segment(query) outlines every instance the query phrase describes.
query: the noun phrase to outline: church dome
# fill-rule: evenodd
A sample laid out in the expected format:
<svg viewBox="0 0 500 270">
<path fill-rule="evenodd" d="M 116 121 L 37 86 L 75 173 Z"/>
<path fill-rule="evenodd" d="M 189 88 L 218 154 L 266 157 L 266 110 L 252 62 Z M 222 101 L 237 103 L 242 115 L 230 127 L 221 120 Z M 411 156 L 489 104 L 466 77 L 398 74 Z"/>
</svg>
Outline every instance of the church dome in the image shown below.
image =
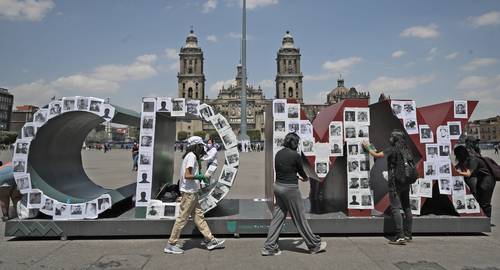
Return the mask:
<svg viewBox="0 0 500 270">
<path fill-rule="evenodd" d="M 329 96 L 335 96 L 344 95 L 348 94 L 350 90 L 345 87 L 344 84 L 344 80 L 342 79 L 338 79 L 337 82 L 338 84 L 336 88 L 332 90 L 329 94 Z"/>
<path fill-rule="evenodd" d="M 290 31 L 286 31 L 286 32 L 283 38 L 282 43 L 282 48 L 295 48 L 294 45 L 294 41 L 292 35 L 291 36 Z"/>
<path fill-rule="evenodd" d="M 198 40 L 196 35 L 195 35 L 193 30 L 191 29 L 189 34 L 188 35 L 186 39 L 186 46 L 184 47 L 193 48 L 197 48 L 198 46 Z"/>
</svg>

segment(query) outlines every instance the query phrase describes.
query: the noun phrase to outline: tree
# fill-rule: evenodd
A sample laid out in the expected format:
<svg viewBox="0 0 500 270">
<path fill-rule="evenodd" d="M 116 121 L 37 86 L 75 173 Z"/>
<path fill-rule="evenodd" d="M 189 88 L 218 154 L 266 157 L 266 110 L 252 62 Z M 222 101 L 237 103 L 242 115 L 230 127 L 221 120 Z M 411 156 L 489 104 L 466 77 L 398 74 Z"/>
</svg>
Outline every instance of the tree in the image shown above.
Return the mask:
<svg viewBox="0 0 500 270">
<path fill-rule="evenodd" d="M 177 140 L 182 141 L 187 139 L 188 135 L 189 134 L 185 131 L 179 131 L 177 134 Z"/>
<path fill-rule="evenodd" d="M 9 145 L 14 143 L 15 142 L 18 135 L 18 133 L 16 132 L 4 131 L 0 131 L 0 144 L 2 144 Z"/>
<path fill-rule="evenodd" d="M 194 136 L 198 136 L 202 138 L 203 139 L 207 138 L 206 137 L 206 134 L 208 134 L 204 131 L 196 131 L 192 134 L 194 134 Z"/>
<path fill-rule="evenodd" d="M 250 138 L 250 141 L 261 141 L 261 134 L 260 130 L 249 130 L 248 129 L 247 134 Z"/>
</svg>

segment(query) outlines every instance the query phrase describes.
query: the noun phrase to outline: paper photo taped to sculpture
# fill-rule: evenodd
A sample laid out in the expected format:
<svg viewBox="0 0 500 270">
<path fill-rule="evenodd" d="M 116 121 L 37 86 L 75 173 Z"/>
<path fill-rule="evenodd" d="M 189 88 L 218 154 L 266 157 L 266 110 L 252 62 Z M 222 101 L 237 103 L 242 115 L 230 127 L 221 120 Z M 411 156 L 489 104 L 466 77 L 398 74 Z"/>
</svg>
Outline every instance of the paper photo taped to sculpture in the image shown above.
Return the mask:
<svg viewBox="0 0 500 270">
<path fill-rule="evenodd" d="M 309 138 L 313 137 L 313 130 L 311 122 L 308 120 L 300 120 L 300 131 L 299 136 L 302 138 Z"/>
<path fill-rule="evenodd" d="M 452 181 L 453 195 L 465 195 L 466 193 L 465 187 L 464 180 L 463 176 L 453 176 L 452 179 Z"/>
<path fill-rule="evenodd" d="M 32 188 L 31 183 L 30 174 L 19 174 L 15 176 L 15 180 L 18 190 L 23 194 L 28 193 L 31 189 Z"/>
<path fill-rule="evenodd" d="M 294 104 L 288 103 L 286 107 L 287 107 L 287 113 L 288 119 L 299 119 L 300 117 L 300 104 Z"/>
<path fill-rule="evenodd" d="M 372 209 L 374 204 L 373 201 L 373 195 L 372 195 L 370 190 L 362 190 L 360 191 L 361 199 L 361 209 Z"/>
<path fill-rule="evenodd" d="M 370 117 L 369 108 L 358 108 L 357 110 L 356 121 L 358 124 L 363 125 L 370 125 Z"/>
<path fill-rule="evenodd" d="M 300 120 L 289 120 L 288 123 L 288 129 L 287 133 L 294 133 L 299 134 L 300 124 Z"/>
<path fill-rule="evenodd" d="M 17 174 L 18 173 L 26 173 L 27 167 L 27 159 L 26 157 L 22 158 L 19 158 L 15 157 L 12 162 L 13 164 L 13 173 Z"/>
<path fill-rule="evenodd" d="M 226 165 L 224 165 L 223 168 L 222 172 L 218 181 L 220 183 L 224 184 L 228 186 L 232 186 L 234 180 L 237 172 L 237 169 L 233 167 Z"/>
<path fill-rule="evenodd" d="M 338 140 L 334 141 L 330 141 L 330 156 L 343 156 L 343 141 L 341 140 Z"/>
<path fill-rule="evenodd" d="M 161 218 L 171 219 L 175 219 L 179 214 L 180 209 L 179 204 L 180 203 L 163 203 L 163 217 Z"/>
<path fill-rule="evenodd" d="M 149 135 L 145 136 L 141 136 L 141 142 L 140 146 L 143 147 L 151 147 L 153 142 L 153 137 Z"/>
<path fill-rule="evenodd" d="M 416 119 L 416 106 L 414 101 L 404 101 L 403 104 L 403 112 L 404 118 L 411 118 Z"/>
<path fill-rule="evenodd" d="M 358 142 L 349 142 L 347 143 L 347 147 L 348 155 L 351 156 L 355 156 L 359 155 L 359 147 L 360 147 Z"/>
<path fill-rule="evenodd" d="M 90 102 L 89 111 L 93 112 L 98 113 L 101 111 L 101 107 L 104 101 L 92 98 L 91 97 Z"/>
<path fill-rule="evenodd" d="M 448 177 L 440 177 L 438 182 L 440 194 L 450 195 L 452 194 L 451 183 L 450 178 Z"/>
<path fill-rule="evenodd" d="M 72 204 L 70 207 L 70 218 L 73 219 L 80 219 L 84 218 L 85 210 L 85 203 L 80 203 L 82 204 Z"/>
<path fill-rule="evenodd" d="M 448 125 L 442 125 L 437 127 L 437 133 L 436 131 L 437 141 L 439 143 L 450 143 L 450 134 Z"/>
<path fill-rule="evenodd" d="M 76 106 L 77 104 L 77 110 L 83 110 L 88 111 L 89 109 L 89 99 L 86 97 L 77 97 Z"/>
<path fill-rule="evenodd" d="M 434 136 L 431 128 L 427 125 L 419 125 L 419 130 L 420 142 L 423 143 L 433 143 L 434 141 Z"/>
<path fill-rule="evenodd" d="M 17 155 L 24 155 L 28 154 L 28 152 L 30 144 L 30 140 L 24 139 L 17 139 L 15 145 L 15 152 L 13 152 Z"/>
<path fill-rule="evenodd" d="M 136 191 L 136 193 L 135 202 L 136 206 L 147 206 L 149 199 L 150 201 L 151 195 L 150 197 L 151 188 L 149 187 L 146 188 L 142 187 L 138 187 Z"/>
<path fill-rule="evenodd" d="M 357 112 L 356 108 L 344 108 L 344 122 L 348 122 L 355 123 L 356 121 L 356 112 Z"/>
<path fill-rule="evenodd" d="M 150 113 L 155 112 L 155 105 L 156 107 L 155 99 L 153 98 L 143 98 L 143 101 L 142 112 L 148 112 Z"/>
<path fill-rule="evenodd" d="M 338 139 L 342 140 L 343 136 L 343 125 L 342 121 L 332 121 L 329 126 L 329 137 L 334 139 Z"/>
<path fill-rule="evenodd" d="M 23 134 L 22 138 L 33 138 L 35 136 L 36 132 L 36 127 L 33 123 L 27 122 L 23 127 Z"/>
<path fill-rule="evenodd" d="M 438 170 L 439 176 L 443 177 L 447 177 L 451 176 L 451 165 L 450 160 L 442 160 L 438 162 Z"/>
<path fill-rule="evenodd" d="M 404 102 L 402 101 L 395 100 L 391 100 L 391 106 L 393 114 L 398 118 L 401 119 L 403 118 L 403 108 Z"/>
<path fill-rule="evenodd" d="M 70 218 L 70 205 L 62 203 L 56 202 L 54 208 L 55 208 L 53 218 L 55 220 L 66 220 Z"/>
<path fill-rule="evenodd" d="M 435 161 L 424 161 L 424 178 L 427 179 L 433 180 L 437 179 L 438 175 L 437 163 L 436 165 Z"/>
<path fill-rule="evenodd" d="M 220 133 L 226 129 L 229 129 L 230 127 L 229 123 L 228 123 L 226 118 L 225 118 L 220 114 L 216 114 L 211 120 L 212 123 L 215 127 L 217 131 L 218 132 Z M 283 128 L 285 128 L 284 125 Z"/>
<path fill-rule="evenodd" d="M 172 101 L 172 107 L 171 116 L 185 116 L 186 112 L 186 100 L 183 98 L 173 98 Z"/>
<path fill-rule="evenodd" d="M 451 144 L 449 143 L 444 143 L 442 144 L 438 144 L 439 150 L 439 159 L 448 160 L 450 158 L 450 154 Z"/>
<path fill-rule="evenodd" d="M 286 121 L 282 120 L 277 120 L 279 121 L 274 121 L 274 133 L 277 134 L 286 134 Z"/>
<path fill-rule="evenodd" d="M 361 206 L 360 199 L 361 201 L 361 195 L 359 194 L 359 190 L 349 190 L 349 197 L 350 195 L 348 206 L 349 209 L 359 209 Z"/>
<path fill-rule="evenodd" d="M 94 200 L 90 202 L 87 202 L 85 208 L 85 212 L 84 217 L 86 218 L 93 219 L 97 218 L 98 214 L 97 207 L 97 202 L 98 201 Z"/>
<path fill-rule="evenodd" d="M 111 120 L 114 117 L 115 113 L 115 108 L 109 104 L 103 104 L 101 107 L 101 112 L 100 110 L 99 115 L 105 119 L 107 121 Z"/>
<path fill-rule="evenodd" d="M 152 165 L 152 153 L 148 152 L 141 152 L 139 155 L 139 164 L 142 165 Z"/>
<path fill-rule="evenodd" d="M 111 197 L 107 194 L 97 199 L 98 212 L 99 214 L 111 208 Z"/>
<path fill-rule="evenodd" d="M 238 142 L 236 136 L 233 131 L 232 129 L 227 129 L 225 130 L 219 134 L 222 141 L 225 147 L 225 149 L 228 149 L 237 146 Z"/>
<path fill-rule="evenodd" d="M 457 121 L 458 122 L 448 122 L 449 131 L 450 137 L 450 139 L 454 140 L 458 140 L 460 136 L 462 133 L 461 126 L 461 122 Z"/>
<path fill-rule="evenodd" d="M 154 121 L 154 116 L 143 116 L 142 125 L 142 129 L 153 129 Z"/>
<path fill-rule="evenodd" d="M 62 101 L 56 100 L 58 101 L 52 101 L 49 105 L 49 117 L 53 117 L 57 115 L 61 114 L 62 110 Z"/>
<path fill-rule="evenodd" d="M 465 199 L 465 194 L 463 195 L 457 195 L 453 194 L 452 198 L 453 204 L 457 213 L 466 213 L 467 209 L 466 210 Z"/>
<path fill-rule="evenodd" d="M 27 201 L 28 199 L 27 207 L 31 209 L 35 208 L 39 208 L 41 207 L 42 199 L 42 192 L 38 189 L 32 189 L 28 194 Z"/>
<path fill-rule="evenodd" d="M 410 208 L 413 215 L 420 215 L 421 209 L 421 197 L 419 196 L 411 196 L 410 199 Z"/>
<path fill-rule="evenodd" d="M 420 182 L 421 178 L 418 179 L 414 182 L 416 183 L 411 184 L 410 187 L 410 196 L 419 196 Z"/>
<path fill-rule="evenodd" d="M 140 170 L 138 174 L 137 175 L 138 184 L 150 184 L 151 182 L 151 172 L 150 174 L 149 170 Z"/>
<path fill-rule="evenodd" d="M 44 124 L 48 119 L 48 110 L 46 109 L 40 109 L 34 114 L 33 118 L 33 122 L 37 124 L 36 125 L 40 126 Z"/>
<path fill-rule="evenodd" d="M 277 134 L 276 133 L 273 139 L 273 147 L 275 151 L 276 151 L 280 150 L 283 146 L 285 135 Z"/>
<path fill-rule="evenodd" d="M 370 159 L 368 158 L 362 158 L 359 160 L 360 170 L 362 172 L 369 172 L 370 170 Z"/>
<path fill-rule="evenodd" d="M 366 177 L 362 176 L 361 178 L 360 176 L 360 187 L 358 188 L 363 189 L 370 189 L 370 185 L 368 177 Z"/>
<path fill-rule="evenodd" d="M 350 124 L 346 124 L 345 127 L 345 138 L 347 141 L 352 140 L 356 140 L 357 138 L 357 126 L 355 125 Z"/>
<path fill-rule="evenodd" d="M 433 180 L 429 179 L 420 179 L 420 182 L 419 195 L 422 197 L 432 198 L 432 188 Z"/>
<path fill-rule="evenodd" d="M 62 98 L 63 105 L 62 112 L 71 111 L 75 110 L 75 108 L 76 102 L 75 97 L 68 97 L 66 98 Z"/>
<path fill-rule="evenodd" d="M 172 108 L 172 99 L 170 98 L 157 98 L 157 106 L 156 111 L 159 112 L 171 112 Z"/>
<path fill-rule="evenodd" d="M 369 137 L 369 126 L 358 126 L 357 133 L 357 137 L 360 139 L 368 139 Z"/>
<path fill-rule="evenodd" d="M 287 103 L 286 99 L 276 99 L 274 100 L 273 101 L 273 117 L 276 119 L 286 119 L 287 117 L 286 105 Z"/>
<path fill-rule="evenodd" d="M 353 176 L 349 175 L 348 186 L 349 189 L 359 189 L 360 187 L 360 178 L 356 175 Z"/>
<path fill-rule="evenodd" d="M 199 116 L 200 115 L 198 109 L 199 104 L 200 106 L 200 100 L 189 100 L 187 101 L 186 102 L 186 109 L 187 113 L 195 116 Z"/>
<path fill-rule="evenodd" d="M 418 134 L 418 128 L 417 121 L 416 117 L 414 118 L 404 118 L 404 125 L 405 129 L 408 134 Z"/>
<path fill-rule="evenodd" d="M 466 213 L 470 213 L 471 214 L 476 213 L 480 213 L 480 208 L 479 204 L 475 198 L 472 194 L 467 194 L 469 195 L 465 195 Z"/>
<path fill-rule="evenodd" d="M 439 151 L 438 144 L 427 144 L 425 145 L 426 149 L 426 160 L 429 161 L 434 160 L 438 160 L 439 158 Z"/>
<path fill-rule="evenodd" d="M 53 215 L 54 213 L 54 200 L 44 195 L 42 195 L 40 211 L 45 214 L 49 215 Z"/>
<path fill-rule="evenodd" d="M 228 165 L 233 167 L 237 167 L 239 164 L 239 153 L 237 148 L 235 147 L 228 149 L 225 152 L 225 158 Z"/>
<path fill-rule="evenodd" d="M 457 100 L 455 100 L 454 103 L 454 118 L 465 119 L 468 117 L 468 110 L 467 101 Z"/>
<path fill-rule="evenodd" d="M 301 149 L 305 156 L 309 156 L 314 155 L 314 139 L 312 138 L 305 138 L 300 141 L 301 143 Z"/>
<path fill-rule="evenodd" d="M 326 177 L 326 176 L 328 173 L 329 166 L 328 165 L 328 160 L 316 160 L 315 163 L 315 170 L 316 174 L 320 177 Z"/>
<path fill-rule="evenodd" d="M 200 206 L 204 211 L 208 211 L 206 210 L 213 208 L 217 205 L 217 202 L 212 196 L 208 195 L 200 199 Z"/>
<path fill-rule="evenodd" d="M 151 200 L 151 202 L 147 205 L 146 212 L 146 219 L 160 219 L 161 217 L 164 213 L 164 207 L 161 201 L 156 202 L 156 200 Z"/>
<path fill-rule="evenodd" d="M 351 173 L 358 173 L 360 171 L 359 166 L 359 160 L 353 159 L 355 160 L 348 160 L 347 164 L 348 168 L 348 172 Z"/>
<path fill-rule="evenodd" d="M 211 119 L 215 114 L 212 107 L 210 105 L 204 104 L 200 104 L 202 105 L 199 105 L 198 109 L 202 118 L 206 121 L 210 121 Z"/>
</svg>

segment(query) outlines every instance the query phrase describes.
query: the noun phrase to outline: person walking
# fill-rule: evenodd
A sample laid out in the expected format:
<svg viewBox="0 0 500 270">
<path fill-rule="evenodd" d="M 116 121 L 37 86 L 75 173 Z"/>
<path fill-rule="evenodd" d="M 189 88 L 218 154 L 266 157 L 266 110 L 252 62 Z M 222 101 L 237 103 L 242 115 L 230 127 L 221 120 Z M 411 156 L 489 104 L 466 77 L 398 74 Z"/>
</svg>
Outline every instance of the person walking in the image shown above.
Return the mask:
<svg viewBox="0 0 500 270">
<path fill-rule="evenodd" d="M 403 185 L 405 176 L 405 160 L 409 161 L 409 160 L 413 161 L 413 155 L 409 148 L 404 136 L 404 133 L 400 130 L 397 129 L 393 130 L 389 139 L 390 146 L 382 151 L 376 151 L 375 147 L 367 141 L 363 142 L 363 145 L 372 157 L 379 158 L 387 157 L 388 182 L 390 206 L 396 229 L 396 238 L 391 240 L 388 244 L 403 245 L 412 240 L 412 215 L 409 197 L 410 185 Z"/>
<path fill-rule="evenodd" d="M 200 190 L 200 181 L 207 181 L 204 175 L 199 173 L 201 159 L 205 154 L 205 144 L 201 138 L 197 136 L 193 136 L 188 139 L 188 145 L 184 154 L 180 172 L 180 181 L 179 186 L 181 194 L 180 209 L 179 217 L 177 217 L 167 244 L 164 250 L 165 253 L 174 254 L 183 254 L 184 250 L 178 244 L 180 235 L 183 228 L 188 222 L 189 216 L 193 217 L 195 225 L 204 237 L 203 245 L 209 250 L 220 248 L 224 248 L 224 240 L 219 240 L 213 236 L 204 217 L 203 211 L 199 203 L 198 191 Z"/>
<path fill-rule="evenodd" d="M 10 219 L 9 214 L 10 201 L 12 200 L 14 208 L 15 210 L 17 207 L 17 203 L 21 200 L 22 196 L 18 189 L 15 181 L 13 175 L 13 168 L 11 164 L 6 164 L 4 167 L 2 162 L 0 160 L 0 209 L 2 213 L 2 221 L 6 221 Z"/>
<path fill-rule="evenodd" d="M 500 143 L 496 144 L 494 148 L 495 152 L 496 155 L 500 155 L 499 154 Z"/>
<path fill-rule="evenodd" d="M 285 147 L 276 153 L 275 160 L 276 181 L 273 186 L 276 203 L 264 248 L 260 251 L 262 256 L 273 256 L 281 254 L 278 243 L 280 233 L 287 214 L 289 212 L 296 227 L 306 244 L 311 254 L 319 253 L 326 250 L 327 243 L 321 241 L 320 237 L 314 234 L 306 218 L 302 197 L 298 187 L 298 178 L 302 181 L 309 181 L 308 177 L 304 171 L 301 158 L 297 151 L 300 139 L 298 135 L 294 133 L 288 133 L 285 137 L 283 145 Z M 300 178 L 296 177 L 299 173 Z"/>
<path fill-rule="evenodd" d="M 470 153 L 466 147 L 462 145 L 458 145 L 454 148 L 454 152 L 457 163 L 455 166 L 459 175 L 463 176 L 465 181 L 469 187 L 470 190 L 478 202 L 483 211 L 487 217 L 491 217 L 492 206 L 491 205 L 491 201 L 496 182 L 491 173 L 487 165 L 482 158 L 472 155 Z"/>
<path fill-rule="evenodd" d="M 132 153 L 133 169 L 131 170 L 136 171 L 138 170 L 138 165 L 139 147 L 138 145 L 135 141 L 132 147 Z"/>
</svg>

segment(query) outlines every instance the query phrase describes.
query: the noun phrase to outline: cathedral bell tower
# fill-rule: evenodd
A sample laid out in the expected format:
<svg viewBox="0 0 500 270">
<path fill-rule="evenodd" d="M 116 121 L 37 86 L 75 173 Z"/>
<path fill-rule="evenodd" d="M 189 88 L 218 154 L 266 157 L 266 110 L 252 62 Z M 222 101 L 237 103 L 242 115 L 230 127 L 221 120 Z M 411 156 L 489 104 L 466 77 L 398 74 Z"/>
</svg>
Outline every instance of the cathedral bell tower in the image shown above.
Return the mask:
<svg viewBox="0 0 500 270">
<path fill-rule="evenodd" d="M 282 99 L 292 98 L 297 99 L 298 103 L 303 103 L 303 99 L 302 80 L 303 76 L 300 67 L 300 49 L 295 47 L 293 38 L 288 30 L 283 38 L 281 47 L 278 51 L 276 60 L 277 66 L 277 73 L 275 81 L 276 83 L 276 93 L 275 98 Z"/>
<path fill-rule="evenodd" d="M 202 50 L 198 45 L 198 40 L 192 28 L 186 39 L 185 46 L 181 47 L 179 55 L 180 59 L 180 67 L 178 75 L 178 95 L 183 98 L 204 100 L 205 96 L 205 77 L 203 69 L 203 63 L 204 59 Z"/>
</svg>

